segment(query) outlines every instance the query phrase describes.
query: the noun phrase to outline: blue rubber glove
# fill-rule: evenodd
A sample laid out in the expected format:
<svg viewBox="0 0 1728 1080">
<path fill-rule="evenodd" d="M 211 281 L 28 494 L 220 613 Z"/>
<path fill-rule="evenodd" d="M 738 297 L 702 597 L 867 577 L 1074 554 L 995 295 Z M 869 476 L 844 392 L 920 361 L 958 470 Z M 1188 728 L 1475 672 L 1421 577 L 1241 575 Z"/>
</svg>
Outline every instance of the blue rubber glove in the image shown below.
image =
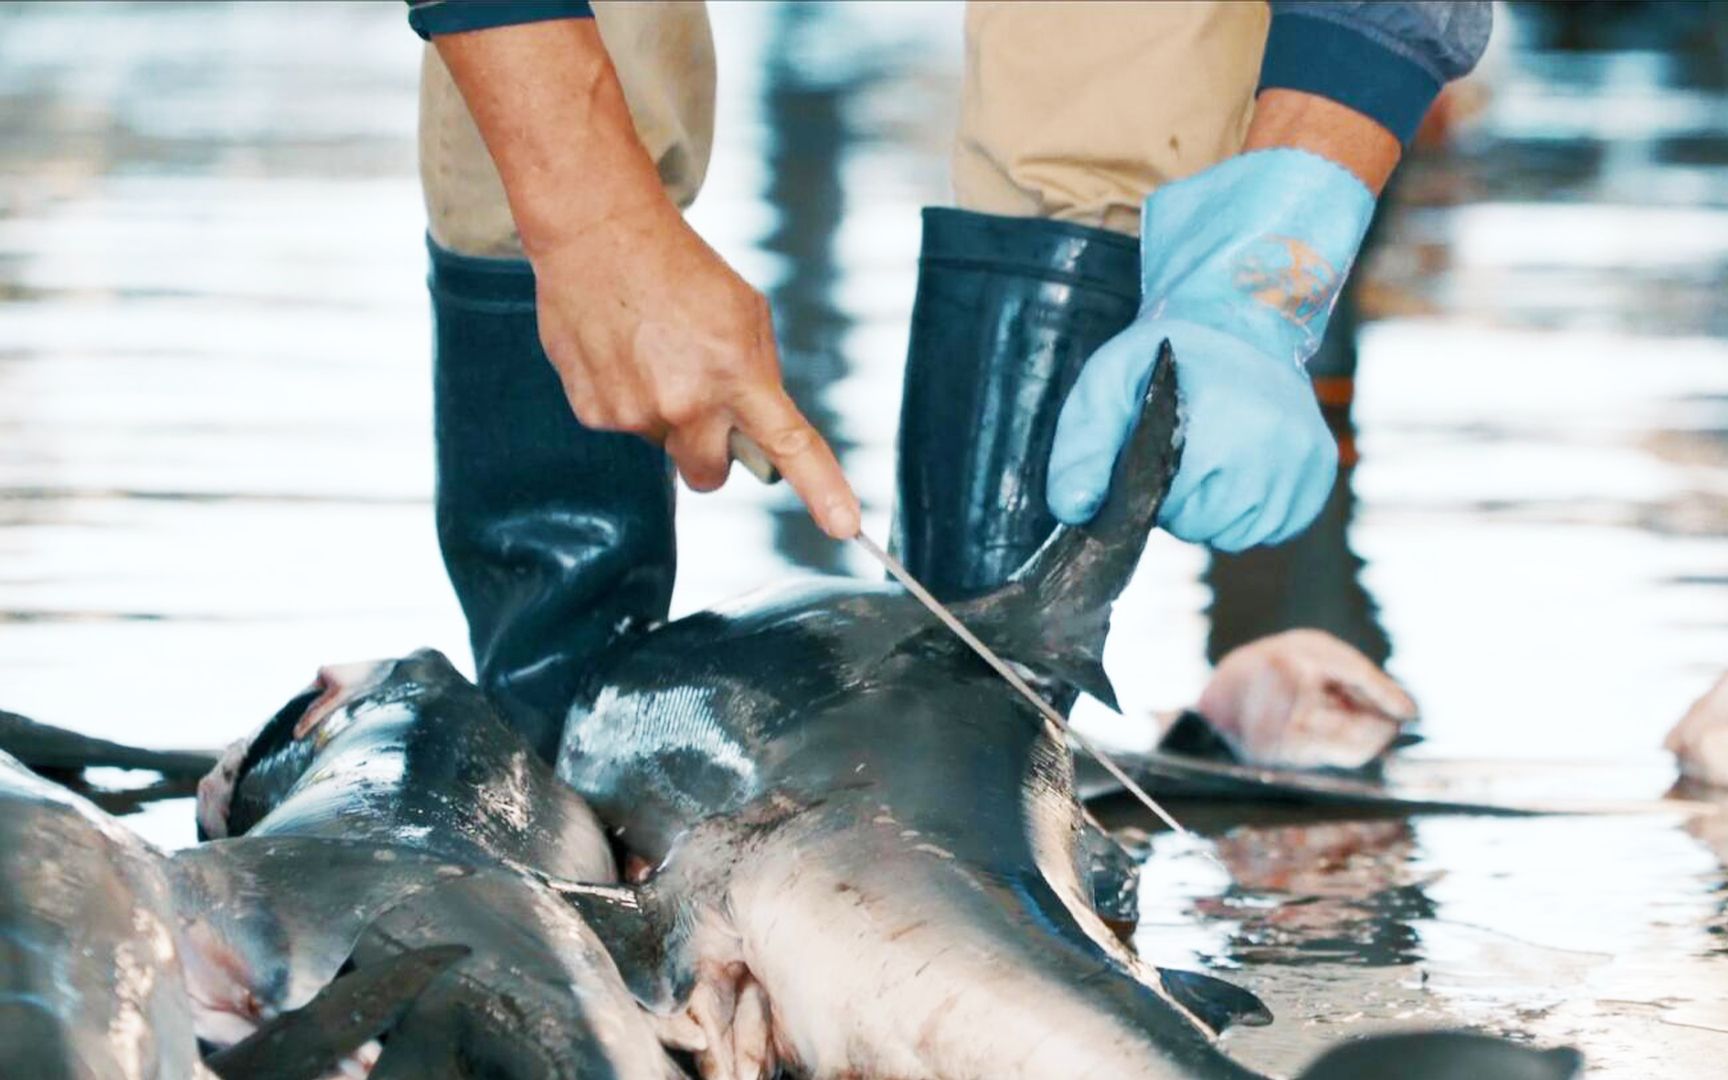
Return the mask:
<svg viewBox="0 0 1728 1080">
<path fill-rule="evenodd" d="M 1308 526 L 1323 507 L 1336 474 L 1337 452 L 1303 366 L 1320 343 L 1336 294 L 1363 239 L 1375 198 L 1351 172 L 1317 155 L 1294 149 L 1270 149 L 1238 155 L 1193 177 L 1161 187 L 1146 200 L 1142 223 L 1142 304 L 1135 322 L 1088 358 L 1058 420 L 1046 495 L 1054 516 L 1072 525 L 1089 521 L 1103 501 L 1117 454 L 1129 434 L 1159 345 L 1168 338 L 1176 360 L 1185 438 L 1180 465 L 1160 514 L 1160 524 L 1179 538 L 1231 552 L 1288 539 Z"/>
</svg>

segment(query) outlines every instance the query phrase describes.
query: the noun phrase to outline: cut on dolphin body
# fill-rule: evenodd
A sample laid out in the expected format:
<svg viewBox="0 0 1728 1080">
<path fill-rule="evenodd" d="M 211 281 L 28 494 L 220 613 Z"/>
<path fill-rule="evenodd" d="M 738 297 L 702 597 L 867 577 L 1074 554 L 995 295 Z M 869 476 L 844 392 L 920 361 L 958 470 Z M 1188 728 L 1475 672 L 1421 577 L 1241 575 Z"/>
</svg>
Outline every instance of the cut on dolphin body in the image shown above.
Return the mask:
<svg viewBox="0 0 1728 1080">
<path fill-rule="evenodd" d="M 615 881 L 610 845 L 589 808 L 496 716 L 478 689 L 429 649 L 400 660 L 325 669 L 317 682 L 235 749 L 200 791 L 200 821 L 205 831 L 230 837 L 185 853 L 203 890 L 199 909 L 212 937 L 234 944 L 235 960 L 211 982 L 230 974 L 232 990 L 295 1005 L 330 979 L 345 959 L 360 968 L 427 947 L 458 944 L 470 950 L 403 1015 L 378 1057 L 373 1076 L 604 1077 L 659 1079 L 678 1075 L 651 1017 L 637 1005 L 596 933 L 546 881 Z M 340 854 L 324 872 L 315 865 L 326 851 Z"/>
<path fill-rule="evenodd" d="M 1233 1020 L 1264 1023 L 1270 1016 L 1247 992 L 1202 975 L 1155 971 L 1119 943 L 1093 909 L 1078 841 L 1083 823 L 1064 737 L 897 586 L 835 582 L 779 590 L 674 621 L 616 646 L 569 715 L 557 771 L 593 804 L 629 850 L 657 867 L 634 895 L 585 899 L 604 931 L 608 904 L 658 928 L 632 945 L 622 932 L 609 938 L 633 987 L 651 1008 L 688 1015 L 708 1036 L 697 1063 L 711 1080 L 768 1076 L 778 1067 L 817 1078 L 1254 1077 L 1215 1045 L 1216 1029 Z M 1010 660 L 1111 701 L 1100 661 L 1110 606 L 1132 573 L 1180 454 L 1174 363 L 1165 346 L 1106 504 L 1089 528 L 1060 530 L 1004 588 L 954 607 L 968 627 Z"/>
</svg>

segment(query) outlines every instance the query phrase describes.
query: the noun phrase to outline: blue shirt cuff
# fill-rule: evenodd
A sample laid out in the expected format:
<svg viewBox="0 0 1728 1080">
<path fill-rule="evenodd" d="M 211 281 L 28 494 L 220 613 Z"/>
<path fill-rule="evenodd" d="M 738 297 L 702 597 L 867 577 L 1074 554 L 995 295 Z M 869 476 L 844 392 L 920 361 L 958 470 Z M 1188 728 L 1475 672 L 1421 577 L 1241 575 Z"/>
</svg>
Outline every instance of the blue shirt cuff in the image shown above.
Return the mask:
<svg viewBox="0 0 1728 1080">
<path fill-rule="evenodd" d="M 421 38 L 429 39 L 438 35 L 567 18 L 592 18 L 593 12 L 587 0 L 419 0 L 410 0 L 409 24 Z"/>
<path fill-rule="evenodd" d="M 1422 66 L 1365 35 L 1331 21 L 1292 13 L 1273 16 L 1264 57 L 1259 89 L 1289 89 L 1322 96 L 1360 112 L 1382 125 L 1402 142 L 1408 144 L 1440 89 L 1442 84 Z"/>
</svg>

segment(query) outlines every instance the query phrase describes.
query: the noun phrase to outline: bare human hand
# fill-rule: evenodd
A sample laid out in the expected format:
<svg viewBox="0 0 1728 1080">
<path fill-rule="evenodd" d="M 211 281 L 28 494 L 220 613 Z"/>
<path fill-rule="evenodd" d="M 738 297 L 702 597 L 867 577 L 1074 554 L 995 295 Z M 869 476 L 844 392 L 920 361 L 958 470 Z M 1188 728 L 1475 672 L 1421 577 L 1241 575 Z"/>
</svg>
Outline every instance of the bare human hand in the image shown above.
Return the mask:
<svg viewBox="0 0 1728 1080">
<path fill-rule="evenodd" d="M 592 428 L 631 432 L 664 444 L 690 488 L 703 492 L 718 488 L 729 475 L 728 435 L 735 429 L 751 437 L 789 481 L 826 533 L 846 539 L 858 532 L 858 505 L 830 448 L 792 402 L 782 384 L 769 305 L 669 208 L 592 229 L 576 244 L 541 252 L 536 260 L 540 335 L 577 417 Z"/>
<path fill-rule="evenodd" d="M 620 86 L 591 20 L 550 21 L 439 36 L 435 41 L 497 164 L 524 247 L 537 275 L 539 334 L 577 418 L 591 428 L 635 433 L 664 445 L 692 489 L 710 491 L 725 482 L 729 468 L 728 435 L 735 429 L 752 438 L 785 477 L 826 533 L 842 540 L 858 534 L 859 505 L 830 448 L 792 402 L 782 385 L 769 305 L 692 230 L 666 196 L 652 161 L 636 136 Z"/>
</svg>

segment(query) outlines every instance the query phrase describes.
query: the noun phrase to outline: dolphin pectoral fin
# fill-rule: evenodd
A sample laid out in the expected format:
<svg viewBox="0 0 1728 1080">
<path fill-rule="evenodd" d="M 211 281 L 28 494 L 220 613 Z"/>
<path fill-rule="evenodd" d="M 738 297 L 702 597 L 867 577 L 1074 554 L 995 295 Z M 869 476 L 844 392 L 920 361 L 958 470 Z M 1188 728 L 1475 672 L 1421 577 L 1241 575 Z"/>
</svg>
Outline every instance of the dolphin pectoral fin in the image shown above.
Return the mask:
<svg viewBox="0 0 1728 1080">
<path fill-rule="evenodd" d="M 241 1042 L 206 1057 L 204 1067 L 225 1080 L 315 1080 L 330 1073 L 342 1060 L 393 1026 L 433 980 L 471 952 L 465 945 L 442 945 L 415 949 L 339 976 L 303 1006 L 271 1020 Z"/>
<path fill-rule="evenodd" d="M 1572 1048 L 1538 1050 L 1490 1036 L 1458 1031 L 1438 1031 L 1375 1036 L 1335 1046 L 1298 1074 L 1298 1080 L 1378 1080 L 1393 1075 L 1405 1080 L 1570 1080 L 1582 1072 L 1583 1056 Z"/>
<path fill-rule="evenodd" d="M 1093 820 L 1087 817 L 1082 824 L 1080 834 L 1080 854 L 1094 911 L 1120 939 L 1129 940 L 1138 921 L 1138 893 L 1141 865 L 1127 849 Z"/>
<path fill-rule="evenodd" d="M 557 882 L 550 887 L 579 912 L 607 948 L 628 989 L 647 1010 L 662 1017 L 674 1013 L 688 993 L 688 978 L 678 978 L 671 960 L 668 938 L 645 887 L 606 884 L 598 885 Z"/>
<path fill-rule="evenodd" d="M 1258 1027 L 1270 1024 L 1274 1018 L 1271 1011 L 1256 995 L 1232 983 L 1202 973 L 1176 969 L 1158 968 L 1161 984 L 1168 994 L 1217 1035 L 1233 1025 Z"/>
<path fill-rule="evenodd" d="M 688 911 L 672 911 L 662 907 L 661 893 L 651 881 L 641 886 L 593 885 L 558 882 L 551 887 L 578 910 L 604 944 L 636 1001 L 653 1017 L 663 1046 L 691 1052 L 702 1080 L 760 1080 L 775 1074 L 776 1063 L 771 1011 L 765 990 L 729 947 L 717 952 L 703 948 L 717 940 L 694 929 L 702 920 Z"/>
</svg>

